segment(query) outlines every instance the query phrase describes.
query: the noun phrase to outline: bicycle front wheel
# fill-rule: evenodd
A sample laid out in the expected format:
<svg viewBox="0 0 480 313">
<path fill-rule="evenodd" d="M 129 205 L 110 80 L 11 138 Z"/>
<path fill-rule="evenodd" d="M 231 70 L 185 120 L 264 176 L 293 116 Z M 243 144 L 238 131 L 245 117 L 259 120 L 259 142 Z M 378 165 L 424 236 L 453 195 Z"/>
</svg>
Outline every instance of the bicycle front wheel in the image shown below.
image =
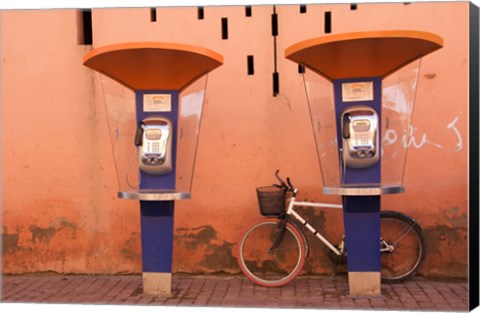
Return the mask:
<svg viewBox="0 0 480 313">
<path fill-rule="evenodd" d="M 381 274 L 382 282 L 387 283 L 397 283 L 403 281 L 416 273 L 423 262 L 425 255 L 425 240 L 421 229 L 415 220 L 399 212 L 391 211 L 382 211 L 381 216 Z"/>
<path fill-rule="evenodd" d="M 286 285 L 296 277 L 302 270 L 305 260 L 306 255 L 305 243 L 300 233 L 293 225 L 288 222 L 284 225 L 286 227 L 282 235 L 281 220 L 274 218 L 266 218 L 256 222 L 245 230 L 238 244 L 238 263 L 243 273 L 253 282 L 259 285 L 269 287 L 277 287 Z M 278 243 L 280 235 L 282 240 Z"/>
</svg>

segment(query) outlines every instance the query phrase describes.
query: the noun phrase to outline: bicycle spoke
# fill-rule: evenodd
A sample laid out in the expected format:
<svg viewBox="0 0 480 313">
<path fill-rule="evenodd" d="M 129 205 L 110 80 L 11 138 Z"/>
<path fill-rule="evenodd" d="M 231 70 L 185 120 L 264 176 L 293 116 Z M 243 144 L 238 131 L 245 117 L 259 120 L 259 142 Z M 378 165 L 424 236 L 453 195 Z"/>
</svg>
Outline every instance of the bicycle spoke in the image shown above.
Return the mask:
<svg viewBox="0 0 480 313">
<path fill-rule="evenodd" d="M 396 241 L 392 244 L 391 245 L 395 247 L 397 243 L 401 241 L 413 228 L 416 224 L 417 223 L 414 223 L 405 230 Z"/>
</svg>

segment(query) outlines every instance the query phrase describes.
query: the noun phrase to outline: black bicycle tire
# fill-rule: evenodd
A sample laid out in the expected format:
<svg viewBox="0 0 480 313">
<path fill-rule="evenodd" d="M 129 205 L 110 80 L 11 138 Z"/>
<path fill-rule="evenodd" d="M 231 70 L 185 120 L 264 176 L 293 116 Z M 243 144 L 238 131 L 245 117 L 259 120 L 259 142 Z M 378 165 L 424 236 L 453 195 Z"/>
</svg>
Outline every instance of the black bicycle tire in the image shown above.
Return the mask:
<svg viewBox="0 0 480 313">
<path fill-rule="evenodd" d="M 416 261 L 413 268 L 408 272 L 402 276 L 398 277 L 387 278 L 382 275 L 381 279 L 382 283 L 392 284 L 402 282 L 416 274 L 422 265 L 425 259 L 426 251 L 426 242 L 423 233 L 422 229 L 416 220 L 400 212 L 386 210 L 388 211 L 381 211 L 381 221 L 386 218 L 395 219 L 403 222 L 409 225 L 414 232 L 416 236 L 419 243 L 420 251 Z"/>
<path fill-rule="evenodd" d="M 255 284 L 266 287 L 280 287 L 288 284 L 300 274 L 305 263 L 306 255 L 306 244 L 298 228 L 289 221 L 286 222 L 287 230 L 293 235 L 297 242 L 299 247 L 299 259 L 294 270 L 284 278 L 280 280 L 268 281 L 256 276 L 247 266 L 243 256 L 243 245 L 246 239 L 254 229 L 268 223 L 270 224 L 274 223 L 276 224 L 281 223 L 280 219 L 271 217 L 273 218 L 264 218 L 254 222 L 244 230 L 237 244 L 237 262 L 244 275 Z"/>
</svg>

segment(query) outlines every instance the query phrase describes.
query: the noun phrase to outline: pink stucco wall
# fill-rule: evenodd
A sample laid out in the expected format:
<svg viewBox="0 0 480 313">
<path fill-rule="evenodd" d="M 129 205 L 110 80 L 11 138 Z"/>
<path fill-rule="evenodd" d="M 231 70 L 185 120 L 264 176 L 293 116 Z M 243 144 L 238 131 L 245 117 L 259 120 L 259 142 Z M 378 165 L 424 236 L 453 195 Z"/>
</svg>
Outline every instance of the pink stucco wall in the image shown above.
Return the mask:
<svg viewBox="0 0 480 313">
<path fill-rule="evenodd" d="M 390 29 L 406 29 L 432 32 L 444 37 L 445 47 L 422 60 L 412 134 L 405 176 L 406 193 L 383 198 L 383 208 L 404 212 L 416 218 L 423 227 L 427 241 L 428 253 L 422 275 L 467 277 L 468 85 L 468 2 L 448 2 L 443 3 L 419 3 L 359 4 L 357 10 L 351 10 L 348 4 L 307 5 L 307 13 L 300 15 L 298 5 L 280 5 L 275 7 L 279 20 L 279 35 L 277 39 L 277 69 L 280 74 L 280 95 L 272 97 L 272 74 L 274 70 L 274 43 L 270 28 L 273 6 L 252 6 L 252 17 L 246 17 L 243 6 L 204 7 L 204 20 L 197 19 L 197 8 L 157 8 L 157 22 L 150 22 L 150 8 L 122 9 L 93 9 L 93 47 L 130 41 L 165 41 L 203 46 L 224 55 L 225 63 L 209 76 L 191 200 L 178 202 L 175 219 L 174 271 L 208 273 L 220 271 L 237 274 L 234 247 L 242 229 L 259 216 L 254 189 L 258 186 L 272 183 L 274 170 L 279 168 L 294 181 L 301 191 L 300 199 L 340 202 L 338 197 L 321 195 L 322 183 L 302 78 L 297 71 L 297 65 L 283 58 L 285 48 L 301 40 L 324 35 L 323 23 L 324 11 L 332 13 L 332 33 Z M 99 78 L 81 63 L 82 57 L 92 46 L 81 45 L 81 20 L 76 10 L 1 11 L 2 103 L 2 159 L 3 269 L 5 273 L 18 273 L 52 271 L 66 273 L 128 273 L 141 271 L 139 215 L 137 202 L 116 199 L 117 186 Z M 328 238 L 342 238 L 342 212 L 328 209 L 304 212 L 318 228 L 324 227 Z M 328 260 L 325 249 L 312 240 L 313 253 L 307 262 L 306 269 L 318 273 L 330 273 L 334 267 Z M 221 18 L 228 18 L 229 39 L 221 39 Z M 247 55 L 254 55 L 255 75 L 247 75 Z"/>
</svg>

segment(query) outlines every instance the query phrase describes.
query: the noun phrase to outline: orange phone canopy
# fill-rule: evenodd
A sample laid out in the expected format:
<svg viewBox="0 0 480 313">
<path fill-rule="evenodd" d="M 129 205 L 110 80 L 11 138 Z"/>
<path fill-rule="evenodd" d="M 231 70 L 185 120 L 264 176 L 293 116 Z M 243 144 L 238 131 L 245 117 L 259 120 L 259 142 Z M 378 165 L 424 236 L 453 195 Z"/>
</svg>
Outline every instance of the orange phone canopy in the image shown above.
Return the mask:
<svg viewBox="0 0 480 313">
<path fill-rule="evenodd" d="M 189 45 L 155 42 L 132 42 L 101 47 L 93 50 L 86 54 L 83 59 L 83 64 L 113 79 L 123 85 L 133 90 L 181 90 L 212 70 L 223 64 L 223 57 L 219 54 L 208 49 Z"/>
<path fill-rule="evenodd" d="M 367 77 L 385 77 L 402 67 L 442 47 L 444 39 L 434 34 L 426 32 L 402 30 L 394 31 L 378 31 L 349 33 L 320 37 L 300 42 L 291 46 L 285 50 L 285 57 L 314 71 L 332 81 L 337 79 Z"/>
</svg>

